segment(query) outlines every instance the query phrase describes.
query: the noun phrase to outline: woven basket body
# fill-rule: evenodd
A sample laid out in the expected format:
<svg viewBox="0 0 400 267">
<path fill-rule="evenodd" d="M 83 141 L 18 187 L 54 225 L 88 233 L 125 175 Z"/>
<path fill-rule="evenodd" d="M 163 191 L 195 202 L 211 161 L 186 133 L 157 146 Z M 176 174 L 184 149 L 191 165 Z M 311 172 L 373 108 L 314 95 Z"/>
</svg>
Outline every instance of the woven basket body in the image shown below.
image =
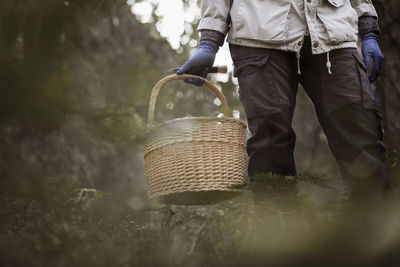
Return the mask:
<svg viewBox="0 0 400 267">
<path fill-rule="evenodd" d="M 244 122 L 238 119 L 231 118 L 201 117 L 188 117 L 168 121 L 154 127 L 147 132 L 144 147 L 144 156 L 149 199 L 162 203 L 190 205 L 197 204 L 210 204 L 231 198 L 241 193 L 240 187 L 245 183 L 246 171 L 246 157 L 245 142 L 246 126 Z"/>
<path fill-rule="evenodd" d="M 187 204 L 195 204 L 214 203 L 240 193 L 239 187 L 245 183 L 245 167 L 246 163 L 245 140 L 245 124 L 240 120 L 229 118 L 188 118 L 170 120 L 148 132 L 144 148 L 144 152 L 149 198 L 166 203 Z"/>
</svg>

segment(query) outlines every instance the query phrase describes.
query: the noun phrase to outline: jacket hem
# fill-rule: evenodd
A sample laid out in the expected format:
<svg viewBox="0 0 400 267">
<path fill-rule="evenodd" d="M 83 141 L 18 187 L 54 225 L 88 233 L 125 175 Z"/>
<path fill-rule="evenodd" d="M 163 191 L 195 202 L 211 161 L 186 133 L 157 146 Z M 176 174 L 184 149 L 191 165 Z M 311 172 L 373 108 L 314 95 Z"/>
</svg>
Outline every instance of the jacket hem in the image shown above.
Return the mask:
<svg viewBox="0 0 400 267">
<path fill-rule="evenodd" d="M 297 53 L 301 50 L 302 47 L 297 45 L 297 41 L 292 44 L 272 44 L 265 42 L 249 40 L 234 39 L 228 37 L 227 42 L 231 44 L 250 47 L 261 48 L 274 49 L 292 52 Z M 333 45 L 329 44 L 321 44 L 319 48 L 313 50 L 313 54 L 321 54 L 329 52 L 333 50 L 344 48 L 357 48 L 357 42 L 350 41 L 352 42 L 344 42 L 339 44 Z"/>
</svg>

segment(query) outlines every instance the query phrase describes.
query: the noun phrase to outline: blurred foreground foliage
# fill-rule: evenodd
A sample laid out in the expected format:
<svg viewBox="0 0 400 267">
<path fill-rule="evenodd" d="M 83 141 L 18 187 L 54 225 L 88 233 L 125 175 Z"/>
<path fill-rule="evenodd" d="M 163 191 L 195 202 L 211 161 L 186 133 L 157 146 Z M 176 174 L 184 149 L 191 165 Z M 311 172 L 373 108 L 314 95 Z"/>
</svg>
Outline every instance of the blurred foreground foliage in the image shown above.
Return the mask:
<svg viewBox="0 0 400 267">
<path fill-rule="evenodd" d="M 397 266 L 400 262 L 399 250 L 400 244 L 400 220 L 398 199 L 363 202 L 365 213 L 349 201 L 345 185 L 332 179 L 303 174 L 297 177 L 297 186 L 289 188 L 293 181 L 286 182 L 285 177 L 268 175 L 260 177 L 249 188 L 245 188 L 243 195 L 232 200 L 213 205 L 193 206 L 154 205 L 146 206 L 142 199 L 136 196 L 126 199 L 91 189 L 64 189 L 64 194 L 56 194 L 60 199 L 49 209 L 35 201 L 4 197 L 0 197 L 0 266 L 215 266 Z"/>
</svg>

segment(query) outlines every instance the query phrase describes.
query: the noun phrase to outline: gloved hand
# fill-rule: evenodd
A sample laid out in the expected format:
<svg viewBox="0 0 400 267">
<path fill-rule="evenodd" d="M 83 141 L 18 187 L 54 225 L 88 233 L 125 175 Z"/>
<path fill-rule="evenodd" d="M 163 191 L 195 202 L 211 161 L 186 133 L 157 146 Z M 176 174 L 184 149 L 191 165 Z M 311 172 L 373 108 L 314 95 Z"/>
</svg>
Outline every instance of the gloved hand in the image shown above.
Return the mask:
<svg viewBox="0 0 400 267">
<path fill-rule="evenodd" d="M 190 73 L 204 78 L 207 76 L 209 68 L 213 65 L 215 58 L 217 52 L 218 52 L 219 47 L 216 43 L 206 40 L 201 41 L 198 49 L 187 61 L 176 73 L 180 75 L 190 71 Z M 192 79 L 185 79 L 186 82 L 193 84 L 197 86 L 201 86 L 204 82 L 204 81 L 198 78 Z M 193 72 L 189 69 L 194 67 L 200 68 L 201 69 Z"/>
<path fill-rule="evenodd" d="M 372 71 L 369 77 L 369 80 L 371 83 L 376 80 L 376 78 L 380 75 L 384 58 L 383 54 L 382 54 L 378 44 L 379 39 L 379 35 L 375 33 L 366 33 L 362 38 L 362 46 L 361 48 L 364 60 L 365 67 L 368 69 L 372 58 L 373 62 L 373 66 Z"/>
</svg>

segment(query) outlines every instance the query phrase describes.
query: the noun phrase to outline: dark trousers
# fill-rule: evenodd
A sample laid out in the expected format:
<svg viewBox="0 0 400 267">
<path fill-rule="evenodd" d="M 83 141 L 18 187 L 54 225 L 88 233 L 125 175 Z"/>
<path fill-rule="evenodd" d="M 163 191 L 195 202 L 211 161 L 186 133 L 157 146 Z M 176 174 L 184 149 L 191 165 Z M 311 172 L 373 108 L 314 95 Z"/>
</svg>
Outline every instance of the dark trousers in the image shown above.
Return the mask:
<svg viewBox="0 0 400 267">
<path fill-rule="evenodd" d="M 327 137 L 330 149 L 336 159 L 343 176 L 358 180 L 368 180 L 383 186 L 388 186 L 389 176 L 389 170 L 383 142 L 382 122 L 377 98 L 367 76 L 366 70 L 355 48 L 338 49 L 330 52 L 329 57 L 332 67 L 329 75 L 327 66 L 328 54 L 312 55 L 310 40 L 306 38 L 301 54 L 300 63 L 301 75 L 298 74 L 297 59 L 295 53 L 271 49 L 255 48 L 231 45 L 230 49 L 235 67 L 234 75 L 238 77 L 240 98 L 247 117 L 250 135 L 247 141 L 248 165 L 248 172 L 251 177 L 256 174 L 270 172 L 282 175 L 296 175 L 296 169 L 293 155 L 296 137 L 292 127 L 292 121 L 298 85 L 300 83 L 314 104 L 318 119 Z"/>
</svg>

